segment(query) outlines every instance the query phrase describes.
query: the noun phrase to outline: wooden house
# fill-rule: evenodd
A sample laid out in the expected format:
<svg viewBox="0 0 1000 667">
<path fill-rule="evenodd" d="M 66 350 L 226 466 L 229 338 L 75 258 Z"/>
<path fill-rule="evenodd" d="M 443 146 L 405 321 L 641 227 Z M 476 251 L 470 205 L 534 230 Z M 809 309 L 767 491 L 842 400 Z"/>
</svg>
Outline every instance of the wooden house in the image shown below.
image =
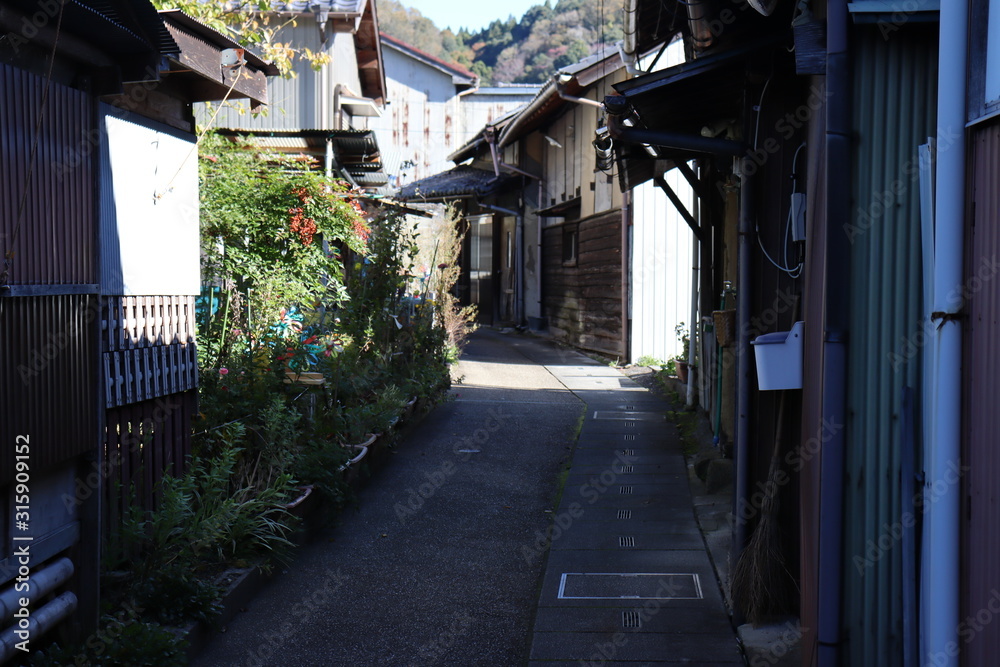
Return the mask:
<svg viewBox="0 0 1000 667">
<path fill-rule="evenodd" d="M 817 3 L 792 15 L 792 3 L 755 3 L 770 13 L 709 3 L 660 3 L 626 0 L 626 58 L 672 37 L 654 26 L 679 26 L 690 56 L 684 64 L 628 80 L 605 102 L 626 190 L 698 158 L 691 177 L 698 195 L 701 248 L 699 358 L 707 370 L 723 319 L 713 317 L 730 285 L 736 310 L 735 345 L 716 350 L 720 371 L 700 373 L 701 404 L 721 384 L 720 396 L 732 395 L 735 478 L 733 562 L 737 562 L 765 507 L 754 494 L 769 485 L 780 500 L 781 565 L 794 574 L 793 596 L 768 611 L 799 615 L 802 631 L 802 664 L 985 665 L 996 659 L 996 634 L 985 629 L 1000 607 L 995 591 L 1000 574 L 991 555 L 997 542 L 996 463 L 992 438 L 995 320 L 996 114 L 999 96 L 995 2 Z M 777 332 L 782 341 L 799 340 L 775 357 L 796 366 L 795 380 L 774 375 L 761 334 Z M 733 591 L 737 617 L 753 606 Z"/>
<path fill-rule="evenodd" d="M 375 133 L 369 127 L 369 121 L 382 115 L 386 97 L 386 81 L 375 0 L 327 0 L 317 3 L 279 0 L 271 3 L 270 20 L 284 23 L 279 38 L 296 49 L 327 57 L 328 61 L 315 68 L 306 58 L 296 57 L 292 64 L 293 76 L 274 77 L 267 82 L 269 103 L 266 113 L 252 114 L 241 104 L 227 104 L 219 111 L 214 127 L 236 134 L 253 134 L 258 144 L 279 152 L 313 156 L 327 173 L 344 179 L 356 187 L 375 192 L 388 183 Z M 204 122 L 211 115 L 204 107 L 197 112 Z"/>
<path fill-rule="evenodd" d="M 147 2 L 53 3 L 45 12 L 35 3 L 11 0 L 0 3 L 0 89 L 1 225 L 5 262 L 0 279 L 0 405 L 3 411 L 0 468 L 0 592 L 7 601 L 19 579 L 31 578 L 32 641 L 57 625 L 78 641 L 97 626 L 101 551 L 116 535 L 122 515 L 135 501 L 150 509 L 161 475 L 182 472 L 188 454 L 198 379 L 193 307 L 199 288 L 197 161 L 191 101 L 236 96 L 256 106 L 266 101 L 265 78 L 271 69 L 249 53 L 232 68 L 223 67 L 222 54 L 238 45 L 180 13 L 159 14 Z M 0 662 L 18 654 L 23 628 L 9 614 L 0 621 Z"/>
</svg>

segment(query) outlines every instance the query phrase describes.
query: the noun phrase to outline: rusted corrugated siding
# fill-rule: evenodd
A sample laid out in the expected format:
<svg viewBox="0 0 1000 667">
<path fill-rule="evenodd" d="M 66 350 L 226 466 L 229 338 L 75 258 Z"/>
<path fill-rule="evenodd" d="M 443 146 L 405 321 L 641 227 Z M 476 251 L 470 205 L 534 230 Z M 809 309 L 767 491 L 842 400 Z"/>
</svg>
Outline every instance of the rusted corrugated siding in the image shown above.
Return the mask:
<svg viewBox="0 0 1000 667">
<path fill-rule="evenodd" d="M 20 219 L 8 281 L 10 285 L 45 284 L 95 284 L 94 255 L 93 186 L 90 156 L 97 147 L 93 126 L 91 103 L 84 93 L 56 83 L 50 83 L 40 123 L 45 83 L 43 79 L 8 65 L 0 65 L 0 219 L 0 237 L 6 254 Z M 22 215 L 17 215 L 23 198 L 25 203 Z M 31 157 L 33 145 L 36 149 L 33 164 Z"/>
<path fill-rule="evenodd" d="M 3 418 L 0 422 L 0 442 L 5 443 L 0 471 L 0 485 L 12 479 L 12 445 L 19 434 L 29 435 L 31 447 L 30 470 L 37 473 L 96 448 L 95 345 L 93 331 L 95 296 L 65 296 L 0 298 L 0 403 L 3 407 Z"/>
<path fill-rule="evenodd" d="M 964 464 L 968 466 L 963 490 L 966 497 L 963 526 L 963 550 L 964 592 L 961 619 L 973 619 L 959 628 L 968 667 L 993 666 L 1000 654 L 1000 633 L 992 629 L 977 631 L 986 616 L 996 622 L 995 610 L 1000 596 L 1000 562 L 997 557 L 1000 547 L 1000 450 L 997 446 L 997 435 L 1000 431 L 1000 413 L 997 409 L 997 397 L 1000 392 L 1000 352 L 996 343 L 1000 338 L 1000 198 L 1000 123 L 994 122 L 973 132 L 971 149 L 972 167 L 969 182 L 973 204 L 972 229 L 967 235 L 968 248 L 966 270 L 968 325 L 966 329 L 964 402 L 965 410 Z"/>
</svg>

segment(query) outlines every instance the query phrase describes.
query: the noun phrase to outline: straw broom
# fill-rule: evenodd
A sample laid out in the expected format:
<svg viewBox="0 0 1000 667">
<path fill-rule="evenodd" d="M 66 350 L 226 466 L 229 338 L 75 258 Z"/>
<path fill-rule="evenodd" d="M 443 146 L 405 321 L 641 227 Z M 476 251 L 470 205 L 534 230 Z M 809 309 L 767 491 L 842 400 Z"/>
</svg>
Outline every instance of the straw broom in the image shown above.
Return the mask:
<svg viewBox="0 0 1000 667">
<path fill-rule="evenodd" d="M 731 577 L 731 594 L 735 604 L 742 610 L 747 620 L 756 626 L 771 617 L 788 611 L 788 602 L 795 585 L 794 579 L 787 569 L 782 548 L 783 539 L 778 521 L 779 499 L 779 486 L 775 480 L 780 467 L 780 454 L 782 449 L 787 390 L 780 394 L 774 448 L 769 466 L 768 479 L 760 509 L 760 519 L 747 545 L 733 569 Z"/>
</svg>

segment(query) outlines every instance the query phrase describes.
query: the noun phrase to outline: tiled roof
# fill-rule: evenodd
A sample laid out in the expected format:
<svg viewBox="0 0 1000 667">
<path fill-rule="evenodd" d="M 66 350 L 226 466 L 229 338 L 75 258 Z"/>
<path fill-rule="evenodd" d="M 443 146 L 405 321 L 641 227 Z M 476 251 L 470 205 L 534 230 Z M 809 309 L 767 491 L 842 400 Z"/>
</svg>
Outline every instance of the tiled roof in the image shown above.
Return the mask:
<svg viewBox="0 0 1000 667">
<path fill-rule="evenodd" d="M 321 12 L 345 14 L 361 14 L 368 0 L 272 0 L 271 5 L 273 11 L 278 12 L 311 13 Z M 235 9 L 241 7 L 245 0 L 228 0 L 228 6 Z"/>
<path fill-rule="evenodd" d="M 315 13 L 316 11 L 332 13 L 362 14 L 367 0 L 272 0 L 271 5 L 275 11 L 305 13 Z"/>
<path fill-rule="evenodd" d="M 479 197 L 487 196 L 499 190 L 511 177 L 505 174 L 498 177 L 491 171 L 479 169 L 466 165 L 459 165 L 447 171 L 411 183 L 403 187 L 397 196 L 398 199 L 411 201 L 422 200 L 439 200 L 474 196 Z"/>
</svg>

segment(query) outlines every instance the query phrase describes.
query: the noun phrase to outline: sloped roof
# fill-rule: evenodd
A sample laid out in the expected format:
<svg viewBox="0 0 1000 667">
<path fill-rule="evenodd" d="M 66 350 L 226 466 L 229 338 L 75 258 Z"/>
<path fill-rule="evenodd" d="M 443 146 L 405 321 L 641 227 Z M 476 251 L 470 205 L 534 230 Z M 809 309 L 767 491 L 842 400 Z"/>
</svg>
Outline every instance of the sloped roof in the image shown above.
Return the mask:
<svg viewBox="0 0 1000 667">
<path fill-rule="evenodd" d="M 579 96 L 597 81 L 625 67 L 616 50 L 609 47 L 574 64 L 561 69 L 546 82 L 532 101 L 528 103 L 506 127 L 499 137 L 499 146 L 506 146 L 553 118 L 569 102 L 560 96 L 560 86 L 558 81 L 561 76 L 570 78 L 562 87 L 562 92 L 572 96 Z"/>
<path fill-rule="evenodd" d="M 324 12 L 338 14 L 355 14 L 360 15 L 364 10 L 367 0 L 272 0 L 271 6 L 274 11 L 281 12 L 308 13 Z M 229 4 L 240 6 L 242 2 L 237 1 Z"/>
<path fill-rule="evenodd" d="M 452 76 L 455 85 L 475 86 L 478 81 L 478 76 L 467 69 L 457 64 L 445 61 L 384 32 L 380 32 L 380 37 L 384 45 L 387 45 L 448 75 Z"/>
<path fill-rule="evenodd" d="M 405 201 L 435 201 L 473 197 L 484 197 L 495 193 L 513 178 L 505 173 L 498 177 L 491 171 L 476 168 L 466 165 L 460 165 L 451 169 L 404 186 L 397 195 L 397 199 Z"/>
</svg>

